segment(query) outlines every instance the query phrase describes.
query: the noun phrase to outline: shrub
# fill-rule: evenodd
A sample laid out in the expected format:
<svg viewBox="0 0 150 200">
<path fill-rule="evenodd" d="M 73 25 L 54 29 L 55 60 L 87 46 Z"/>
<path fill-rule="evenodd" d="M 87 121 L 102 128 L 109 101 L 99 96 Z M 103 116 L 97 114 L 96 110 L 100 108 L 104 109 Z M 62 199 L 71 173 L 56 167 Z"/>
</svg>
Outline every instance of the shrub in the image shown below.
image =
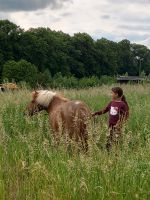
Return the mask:
<svg viewBox="0 0 150 200">
<path fill-rule="evenodd" d="M 18 62 L 12 60 L 7 62 L 6 62 L 3 67 L 3 70 L 2 75 L 3 79 L 6 79 L 11 82 L 12 80 L 18 83 L 19 82 L 23 81 L 29 83 L 32 87 L 36 85 L 37 81 L 37 76 L 38 72 L 36 66 L 25 60 L 21 60 Z"/>
</svg>

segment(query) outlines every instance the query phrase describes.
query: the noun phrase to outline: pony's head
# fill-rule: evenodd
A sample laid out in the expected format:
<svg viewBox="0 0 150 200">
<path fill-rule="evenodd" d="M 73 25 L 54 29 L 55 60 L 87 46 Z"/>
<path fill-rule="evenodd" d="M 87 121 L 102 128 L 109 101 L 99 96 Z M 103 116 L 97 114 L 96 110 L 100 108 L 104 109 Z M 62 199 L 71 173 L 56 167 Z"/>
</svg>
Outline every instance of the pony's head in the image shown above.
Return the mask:
<svg viewBox="0 0 150 200">
<path fill-rule="evenodd" d="M 27 105 L 28 115 L 31 116 L 32 116 L 43 110 L 47 110 L 47 109 L 49 106 L 53 98 L 53 97 L 57 94 L 51 91 L 45 90 L 38 90 L 40 91 L 36 91 L 32 92 L 32 99 L 28 106 Z"/>
</svg>

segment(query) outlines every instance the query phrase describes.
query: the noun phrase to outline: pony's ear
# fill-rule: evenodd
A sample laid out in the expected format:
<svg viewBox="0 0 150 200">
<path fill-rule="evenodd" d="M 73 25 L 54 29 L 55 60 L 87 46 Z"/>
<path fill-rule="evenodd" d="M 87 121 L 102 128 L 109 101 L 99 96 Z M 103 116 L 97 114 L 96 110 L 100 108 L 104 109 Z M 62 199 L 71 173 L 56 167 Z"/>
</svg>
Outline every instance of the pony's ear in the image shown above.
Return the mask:
<svg viewBox="0 0 150 200">
<path fill-rule="evenodd" d="M 32 98 L 36 98 L 38 94 L 38 92 L 36 90 L 32 92 Z"/>
</svg>

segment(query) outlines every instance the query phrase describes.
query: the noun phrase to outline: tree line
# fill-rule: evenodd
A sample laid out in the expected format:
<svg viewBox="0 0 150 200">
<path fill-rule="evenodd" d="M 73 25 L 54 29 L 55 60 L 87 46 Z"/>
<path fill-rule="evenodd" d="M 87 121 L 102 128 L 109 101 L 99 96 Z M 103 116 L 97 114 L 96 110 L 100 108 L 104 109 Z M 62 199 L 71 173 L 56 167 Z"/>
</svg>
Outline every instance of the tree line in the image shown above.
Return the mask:
<svg viewBox="0 0 150 200">
<path fill-rule="evenodd" d="M 126 39 L 119 42 L 110 41 L 104 38 L 94 40 L 91 36 L 86 33 L 77 33 L 71 36 L 60 31 L 54 31 L 49 28 L 31 28 L 26 31 L 19 26 L 7 20 L 0 20 L 0 78 L 1 82 L 4 80 L 19 82 L 23 81 L 27 82 L 31 85 L 38 83 L 42 85 L 51 80 L 51 78 L 58 77 L 72 77 L 79 79 L 94 77 L 100 78 L 104 76 L 108 76 L 112 77 L 118 75 L 122 75 L 126 73 L 129 75 L 140 75 L 143 71 L 146 75 L 150 74 L 150 51 L 146 46 L 132 43 Z"/>
</svg>

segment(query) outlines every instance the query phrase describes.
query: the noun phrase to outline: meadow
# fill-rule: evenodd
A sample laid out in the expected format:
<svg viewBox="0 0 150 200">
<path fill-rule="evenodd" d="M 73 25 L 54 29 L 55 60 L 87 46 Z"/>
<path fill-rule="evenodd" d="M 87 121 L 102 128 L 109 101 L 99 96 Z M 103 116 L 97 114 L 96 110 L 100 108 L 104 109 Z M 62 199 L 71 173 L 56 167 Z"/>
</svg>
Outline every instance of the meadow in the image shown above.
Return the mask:
<svg viewBox="0 0 150 200">
<path fill-rule="evenodd" d="M 130 107 L 130 118 L 123 131 L 123 139 L 116 154 L 113 150 L 109 156 L 105 149 L 106 137 L 108 131 L 107 122 L 108 118 L 107 114 L 102 116 L 96 117 L 95 122 L 92 121 L 89 125 L 89 151 L 87 155 L 83 153 L 71 153 L 67 151 L 63 142 L 57 149 L 53 145 L 53 140 L 49 126 L 47 113 L 43 112 L 31 118 L 24 116 L 24 111 L 27 104 L 31 98 L 29 90 L 25 89 L 12 93 L 13 92 L 0 93 L 0 199 L 5 200 L 132 200 L 136 199 L 141 200 L 150 200 L 150 110 L 150 85 L 122 85 Z M 110 101 L 110 92 L 111 86 L 101 86 L 101 87 L 77 90 L 60 90 L 67 98 L 82 100 L 88 104 L 92 111 L 96 111 L 104 107 Z"/>
</svg>

